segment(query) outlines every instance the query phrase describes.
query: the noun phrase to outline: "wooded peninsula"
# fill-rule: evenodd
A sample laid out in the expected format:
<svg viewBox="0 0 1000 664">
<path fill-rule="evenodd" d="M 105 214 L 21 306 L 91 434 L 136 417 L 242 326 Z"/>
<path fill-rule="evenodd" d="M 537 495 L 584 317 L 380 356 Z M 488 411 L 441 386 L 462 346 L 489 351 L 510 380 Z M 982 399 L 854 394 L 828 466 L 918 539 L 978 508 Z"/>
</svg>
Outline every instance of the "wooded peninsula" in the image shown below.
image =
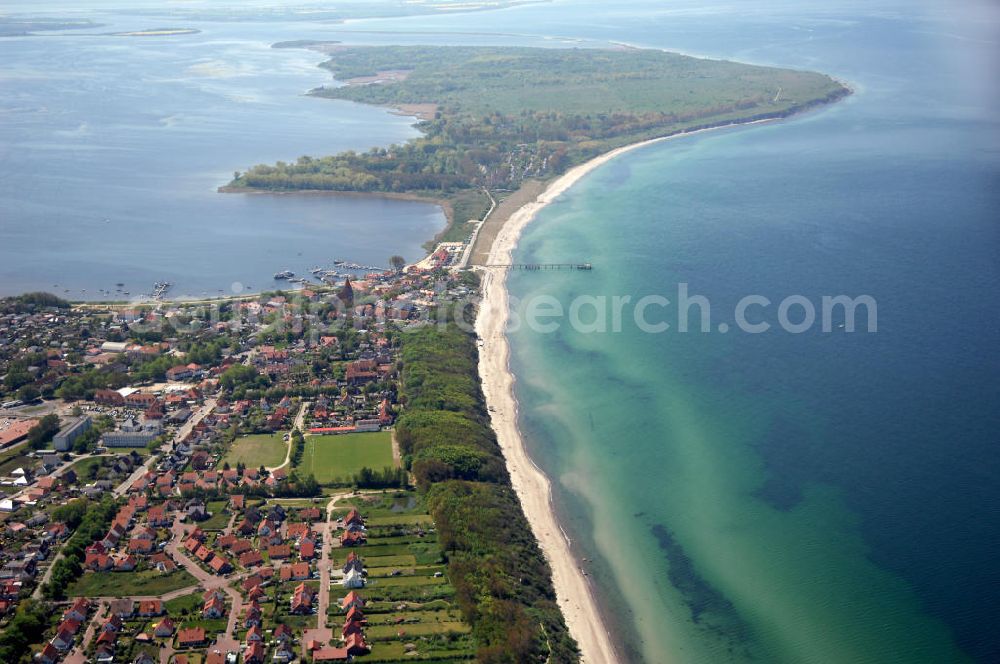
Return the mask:
<svg viewBox="0 0 1000 664">
<path fill-rule="evenodd" d="M 254 166 L 236 177 L 223 191 L 331 191 L 410 196 L 443 204 L 451 222 L 442 239 L 462 240 L 472 231 L 465 221 L 481 219 L 490 205 L 490 192 L 499 199 L 529 180 L 548 180 L 599 154 L 634 142 L 706 128 L 783 117 L 844 97 L 850 90 L 830 77 L 817 73 L 697 58 L 662 51 L 630 48 L 574 49 L 425 46 L 353 47 L 309 42 L 308 46 L 332 55 L 324 64 L 343 85 L 312 90 L 314 96 L 388 106 L 419 117 L 422 136 L 403 144 L 320 157 L 302 156 L 294 162 Z"/>
</svg>

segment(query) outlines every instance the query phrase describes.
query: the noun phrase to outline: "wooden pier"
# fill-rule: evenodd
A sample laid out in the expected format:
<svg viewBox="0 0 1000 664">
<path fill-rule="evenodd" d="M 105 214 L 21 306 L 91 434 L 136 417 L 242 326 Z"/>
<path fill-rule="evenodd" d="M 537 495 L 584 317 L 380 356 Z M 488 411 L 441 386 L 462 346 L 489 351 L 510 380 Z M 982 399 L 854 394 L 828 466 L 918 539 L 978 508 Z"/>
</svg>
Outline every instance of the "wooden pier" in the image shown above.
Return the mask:
<svg viewBox="0 0 1000 664">
<path fill-rule="evenodd" d="M 535 271 L 540 270 L 562 270 L 566 269 L 573 270 L 592 270 L 592 263 L 512 263 L 508 264 L 488 264 L 484 267 L 497 268 L 504 268 Z"/>
</svg>

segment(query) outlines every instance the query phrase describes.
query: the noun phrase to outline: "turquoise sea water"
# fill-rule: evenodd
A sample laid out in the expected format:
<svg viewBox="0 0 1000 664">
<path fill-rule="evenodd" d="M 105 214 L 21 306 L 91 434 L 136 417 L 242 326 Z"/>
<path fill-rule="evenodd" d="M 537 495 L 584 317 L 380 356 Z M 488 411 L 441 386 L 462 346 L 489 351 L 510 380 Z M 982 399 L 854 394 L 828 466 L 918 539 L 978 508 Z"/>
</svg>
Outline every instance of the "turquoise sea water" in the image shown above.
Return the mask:
<svg viewBox="0 0 1000 664">
<path fill-rule="evenodd" d="M 1000 539 L 1000 367 L 996 286 L 1000 275 L 1000 135 L 995 100 L 996 15 L 948 16 L 928 10 L 898 13 L 885 6 L 826 8 L 821 16 L 773 5 L 772 11 L 741 16 L 696 9 L 682 15 L 647 16 L 640 43 L 803 64 L 844 77 L 859 93 L 837 107 L 784 123 L 679 139 L 623 156 L 592 174 L 544 211 L 524 235 L 515 259 L 530 262 L 589 260 L 596 268 L 590 273 L 514 274 L 509 287 L 523 301 L 545 293 L 568 305 L 578 295 L 665 295 L 676 302 L 678 282 L 711 300 L 712 332 L 645 334 L 626 321 L 621 333 L 587 334 L 566 327 L 547 335 L 524 328 L 511 334 L 523 427 L 534 455 L 555 480 L 560 511 L 585 563 L 628 660 L 656 662 L 939 662 L 1000 660 L 996 609 L 1000 586 L 995 548 Z M 796 293 L 819 305 L 822 295 L 872 295 L 878 302 L 878 332 L 846 334 L 833 319 L 833 333 L 736 333 L 733 312 L 739 297 L 761 293 L 775 303 Z M 754 316 L 777 324 L 775 307 Z"/>
</svg>

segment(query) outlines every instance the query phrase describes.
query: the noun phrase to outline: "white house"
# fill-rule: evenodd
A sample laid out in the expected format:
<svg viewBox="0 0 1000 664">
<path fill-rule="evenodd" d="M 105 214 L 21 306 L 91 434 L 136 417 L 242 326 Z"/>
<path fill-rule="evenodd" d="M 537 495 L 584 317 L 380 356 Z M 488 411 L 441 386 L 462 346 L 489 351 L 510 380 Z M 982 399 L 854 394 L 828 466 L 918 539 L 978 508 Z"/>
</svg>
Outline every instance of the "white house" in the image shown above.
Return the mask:
<svg viewBox="0 0 1000 664">
<path fill-rule="evenodd" d="M 355 569 L 350 569 L 344 576 L 341 581 L 341 585 L 345 588 L 362 588 L 365 584 L 364 578 L 360 572 Z"/>
</svg>

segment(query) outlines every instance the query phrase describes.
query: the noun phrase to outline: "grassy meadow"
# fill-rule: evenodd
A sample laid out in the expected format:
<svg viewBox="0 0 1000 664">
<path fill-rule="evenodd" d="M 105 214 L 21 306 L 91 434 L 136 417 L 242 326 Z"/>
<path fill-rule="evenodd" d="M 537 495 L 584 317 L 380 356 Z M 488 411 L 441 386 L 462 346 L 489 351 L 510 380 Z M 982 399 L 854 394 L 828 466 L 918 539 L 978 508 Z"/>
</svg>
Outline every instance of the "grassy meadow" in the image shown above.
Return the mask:
<svg viewBox="0 0 1000 664">
<path fill-rule="evenodd" d="M 338 435 L 321 435 L 307 436 L 299 472 L 304 475 L 312 474 L 321 485 L 338 482 L 349 482 L 353 475 L 365 467 L 377 470 L 394 465 L 390 432 L 373 432 Z"/>
</svg>

